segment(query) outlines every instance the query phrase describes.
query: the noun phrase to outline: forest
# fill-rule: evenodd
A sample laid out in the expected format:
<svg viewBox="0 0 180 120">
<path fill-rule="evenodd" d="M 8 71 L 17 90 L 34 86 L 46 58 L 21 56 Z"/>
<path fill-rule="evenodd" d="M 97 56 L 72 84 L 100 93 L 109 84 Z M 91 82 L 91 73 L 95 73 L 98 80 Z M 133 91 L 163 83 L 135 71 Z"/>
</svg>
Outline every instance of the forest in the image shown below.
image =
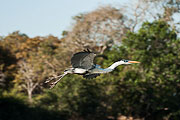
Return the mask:
<svg viewBox="0 0 180 120">
<path fill-rule="evenodd" d="M 78 14 L 72 18 L 74 22 L 70 30 L 63 30 L 61 39 L 53 35 L 43 36 L 38 36 L 31 38 L 20 31 L 15 31 L 6 36 L 0 36 L 0 120 L 179 120 L 180 116 L 180 21 L 176 18 L 180 13 L 180 0 L 139 0 L 133 9 L 130 5 L 126 7 L 121 6 L 117 7 L 111 6 L 102 6 L 90 12 Z M 142 62 L 140 64 L 126 65 L 122 65 L 118 67 L 112 73 L 104 74 L 94 79 L 85 79 L 81 76 L 73 74 L 65 76 L 53 89 L 49 89 L 49 85 L 44 82 L 50 77 L 62 74 L 65 69 L 71 67 L 70 60 L 73 54 L 87 48 L 103 57 L 95 57 L 95 63 L 105 68 L 109 66 L 113 63 L 122 59 L 135 60 Z"/>
</svg>

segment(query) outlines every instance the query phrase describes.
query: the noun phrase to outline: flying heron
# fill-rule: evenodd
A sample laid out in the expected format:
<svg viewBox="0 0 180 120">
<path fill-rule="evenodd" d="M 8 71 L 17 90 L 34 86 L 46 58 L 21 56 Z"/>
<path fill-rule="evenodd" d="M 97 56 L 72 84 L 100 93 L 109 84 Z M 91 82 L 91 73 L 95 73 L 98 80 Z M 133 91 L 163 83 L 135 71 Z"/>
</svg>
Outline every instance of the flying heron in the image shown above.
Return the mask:
<svg viewBox="0 0 180 120">
<path fill-rule="evenodd" d="M 75 53 L 71 59 L 72 68 L 69 68 L 64 71 L 64 74 L 48 79 L 45 83 L 47 83 L 54 79 L 58 79 L 56 81 L 51 83 L 51 85 L 50 89 L 54 87 L 65 75 L 70 74 L 76 74 L 83 75 L 84 78 L 88 79 L 95 78 L 101 74 L 106 73 L 112 72 L 116 67 L 120 65 L 124 64 L 141 63 L 137 61 L 125 60 L 121 60 L 114 63 L 110 66 L 109 67 L 104 69 L 99 66 L 101 65 L 97 65 L 93 62 L 96 55 L 96 54 L 92 52 L 88 49 L 81 52 Z"/>
</svg>

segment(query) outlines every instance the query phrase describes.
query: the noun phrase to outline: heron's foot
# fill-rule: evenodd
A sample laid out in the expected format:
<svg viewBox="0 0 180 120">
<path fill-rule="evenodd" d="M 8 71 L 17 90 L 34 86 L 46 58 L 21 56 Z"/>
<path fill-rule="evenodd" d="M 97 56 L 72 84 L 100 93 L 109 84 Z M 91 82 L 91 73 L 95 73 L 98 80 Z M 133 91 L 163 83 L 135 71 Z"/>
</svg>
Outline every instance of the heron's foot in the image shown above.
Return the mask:
<svg viewBox="0 0 180 120">
<path fill-rule="evenodd" d="M 54 76 L 47 79 L 47 80 L 45 81 L 46 85 L 47 83 L 50 83 L 50 89 L 54 88 L 54 86 L 58 83 L 58 80 L 54 81 L 55 79 L 57 79 L 58 77 L 61 77 L 61 76 Z M 50 83 L 51 81 L 54 81 L 54 82 Z"/>
<path fill-rule="evenodd" d="M 49 89 L 55 88 L 54 87 L 57 83 L 58 82 L 54 82 L 50 84 L 50 88 Z"/>
<path fill-rule="evenodd" d="M 49 83 L 49 82 L 58 78 L 62 76 L 63 75 L 58 75 L 60 76 L 53 76 L 48 78 L 45 82 L 45 83 Z"/>
<path fill-rule="evenodd" d="M 64 75 L 60 75 L 58 76 L 49 78 L 45 83 L 48 83 L 52 81 L 52 80 L 56 80 L 54 82 L 50 83 L 50 89 L 54 88 L 54 87 L 60 80 L 63 76 Z"/>
<path fill-rule="evenodd" d="M 50 77 L 44 82 L 46 83 L 48 83 L 57 77 L 52 76 L 54 77 Z"/>
<path fill-rule="evenodd" d="M 49 83 L 51 80 L 50 81 L 49 79 L 45 81 L 45 83 Z"/>
<path fill-rule="evenodd" d="M 50 89 L 54 88 L 54 86 L 58 83 L 60 79 L 56 80 L 56 81 L 51 83 L 50 85 Z"/>
<path fill-rule="evenodd" d="M 48 83 L 51 82 L 50 85 L 50 89 L 52 89 L 63 77 L 67 74 L 69 74 L 65 72 L 64 74 L 57 76 L 51 77 L 44 83 Z M 52 82 L 51 83 L 52 80 L 56 80 Z"/>
</svg>

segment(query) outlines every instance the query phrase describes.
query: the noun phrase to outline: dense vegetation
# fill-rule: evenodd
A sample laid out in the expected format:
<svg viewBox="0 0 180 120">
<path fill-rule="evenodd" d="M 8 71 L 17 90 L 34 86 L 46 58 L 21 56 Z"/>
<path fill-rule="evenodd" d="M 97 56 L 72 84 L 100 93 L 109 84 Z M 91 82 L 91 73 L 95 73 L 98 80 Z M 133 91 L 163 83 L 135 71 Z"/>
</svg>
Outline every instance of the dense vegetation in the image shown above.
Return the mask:
<svg viewBox="0 0 180 120">
<path fill-rule="evenodd" d="M 17 31 L 12 33 L 5 37 L 1 37 L 0 44 L 0 119 L 5 120 L 61 120 L 65 119 L 80 120 L 94 120 L 117 119 L 123 115 L 129 117 L 151 120 L 171 119 L 175 120 L 180 118 L 180 42 L 178 35 L 178 30 L 173 27 L 165 19 L 159 19 L 152 22 L 144 22 L 137 31 L 132 30 L 124 26 L 120 29 L 126 33 L 120 35 L 118 28 L 127 18 L 117 11 L 117 9 L 110 7 L 105 7 L 94 12 L 76 17 L 77 23 L 71 32 L 63 31 L 63 38 L 60 39 L 51 35 L 46 37 L 41 37 L 29 38 L 28 36 Z M 142 63 L 135 65 L 129 65 L 119 66 L 116 70 L 109 74 L 105 74 L 100 76 L 95 79 L 85 79 L 77 75 L 69 75 L 65 77 L 51 90 L 48 89 L 50 85 L 43 83 L 49 76 L 54 75 L 61 74 L 64 69 L 70 65 L 70 59 L 73 53 L 87 48 L 100 53 L 105 57 L 99 57 L 94 60 L 104 68 L 121 59 L 127 59 L 140 61 Z M 105 27 L 103 34 L 99 29 L 103 29 L 102 24 L 106 23 L 106 19 L 109 20 L 113 19 L 114 23 L 107 22 L 107 26 L 114 26 L 110 33 Z M 101 22 L 102 17 L 100 13 L 106 11 L 110 18 L 104 17 Z M 92 15 L 97 17 L 96 22 L 90 19 Z M 92 31 L 98 27 L 96 34 Z M 73 48 L 71 47 L 77 44 L 80 46 Z M 105 34 L 103 41 L 99 41 Z M 85 23 L 90 22 L 88 27 Z M 83 46 L 84 42 L 88 44 Z M 95 35 L 91 38 L 94 33 Z"/>
</svg>

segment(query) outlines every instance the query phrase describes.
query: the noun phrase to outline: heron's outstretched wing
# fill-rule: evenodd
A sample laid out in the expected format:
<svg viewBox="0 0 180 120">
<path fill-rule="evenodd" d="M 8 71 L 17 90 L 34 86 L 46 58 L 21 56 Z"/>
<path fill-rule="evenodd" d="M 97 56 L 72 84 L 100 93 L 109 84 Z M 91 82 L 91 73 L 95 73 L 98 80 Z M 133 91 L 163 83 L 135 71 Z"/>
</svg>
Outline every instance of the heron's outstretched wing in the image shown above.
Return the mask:
<svg viewBox="0 0 180 120">
<path fill-rule="evenodd" d="M 84 78 L 88 79 L 92 79 L 98 77 L 96 76 L 100 76 L 100 74 L 89 74 L 87 75 L 83 75 Z"/>
<path fill-rule="evenodd" d="M 87 49 L 86 51 L 76 53 L 76 55 L 75 53 L 71 59 L 71 63 L 74 68 L 80 68 L 87 69 L 91 69 L 94 65 L 93 61 L 95 56 L 97 55 L 95 53 L 91 52 Z"/>
</svg>

